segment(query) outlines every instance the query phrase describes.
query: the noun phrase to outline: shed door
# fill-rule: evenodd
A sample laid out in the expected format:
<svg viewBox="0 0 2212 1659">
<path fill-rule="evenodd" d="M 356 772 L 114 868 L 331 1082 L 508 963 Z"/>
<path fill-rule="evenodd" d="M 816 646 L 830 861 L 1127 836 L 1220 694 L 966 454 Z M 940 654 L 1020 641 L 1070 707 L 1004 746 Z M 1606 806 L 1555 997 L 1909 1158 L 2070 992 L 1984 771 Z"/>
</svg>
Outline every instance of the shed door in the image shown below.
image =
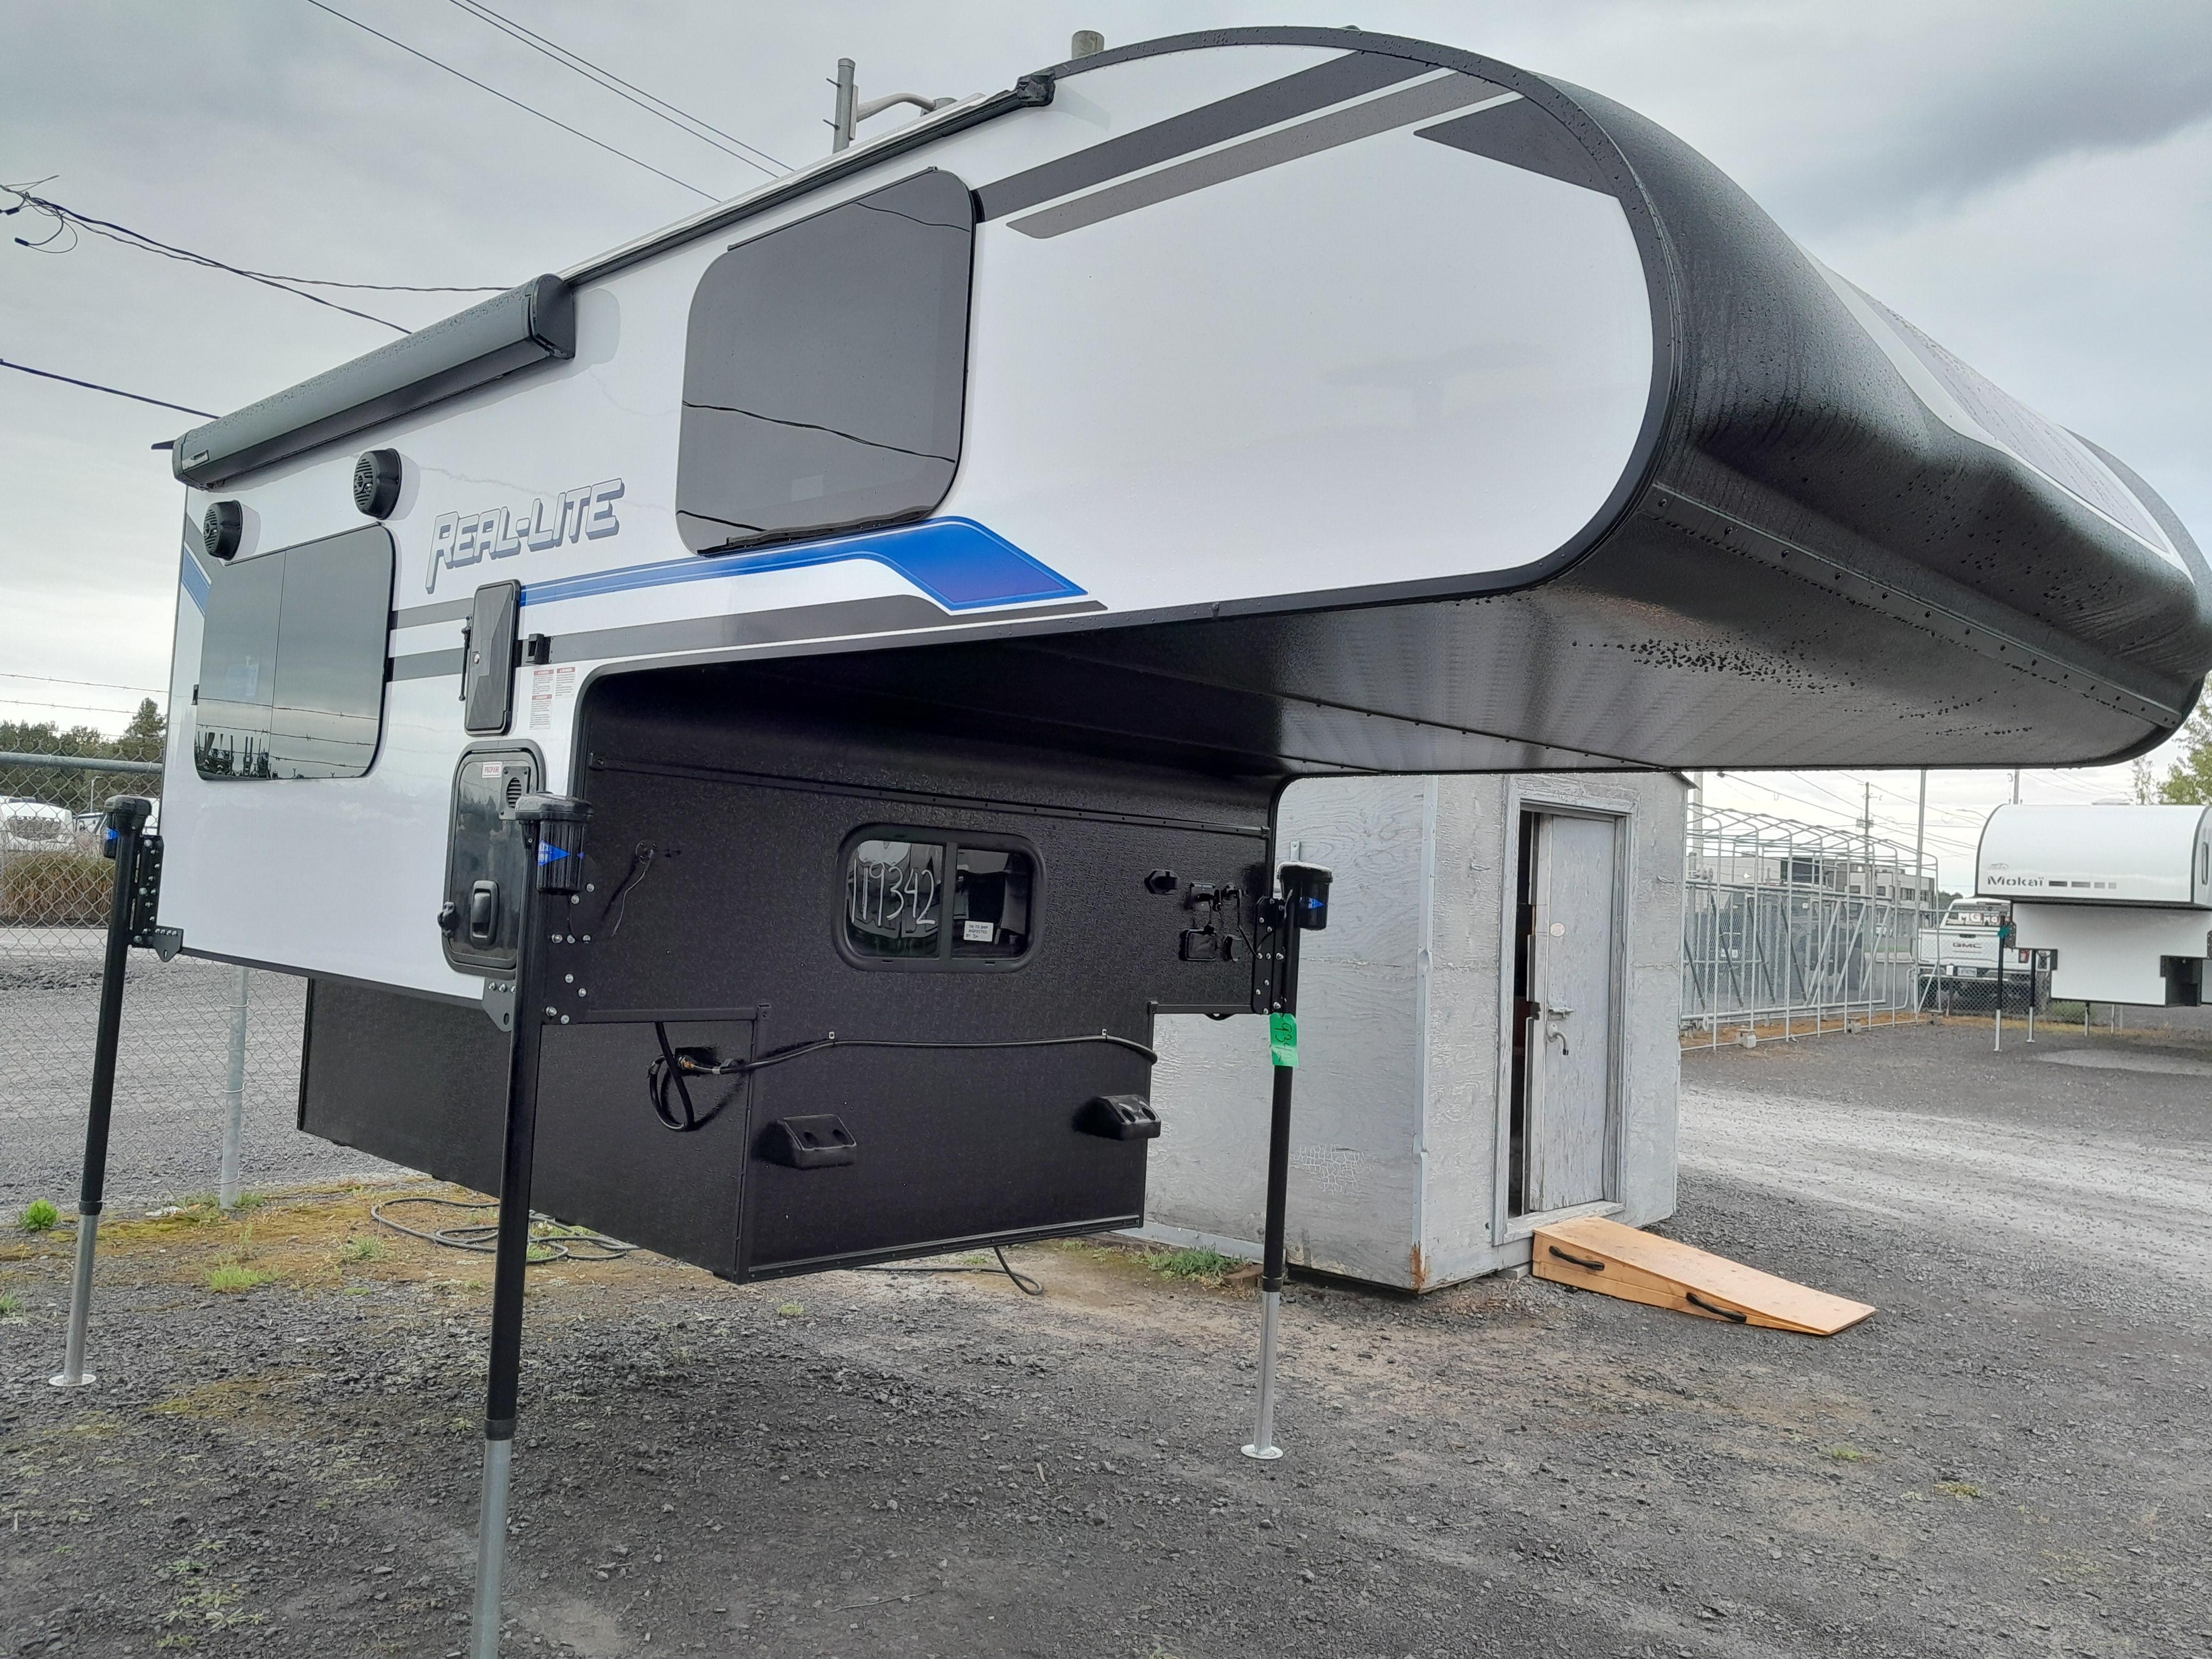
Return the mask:
<svg viewBox="0 0 2212 1659">
<path fill-rule="evenodd" d="M 1540 814 L 1534 827 L 1527 1077 L 1527 1110 L 1522 1207 L 1524 1213 L 1538 1213 L 1606 1199 L 1612 1081 L 1617 861 L 1615 824 L 1612 820 Z"/>
</svg>

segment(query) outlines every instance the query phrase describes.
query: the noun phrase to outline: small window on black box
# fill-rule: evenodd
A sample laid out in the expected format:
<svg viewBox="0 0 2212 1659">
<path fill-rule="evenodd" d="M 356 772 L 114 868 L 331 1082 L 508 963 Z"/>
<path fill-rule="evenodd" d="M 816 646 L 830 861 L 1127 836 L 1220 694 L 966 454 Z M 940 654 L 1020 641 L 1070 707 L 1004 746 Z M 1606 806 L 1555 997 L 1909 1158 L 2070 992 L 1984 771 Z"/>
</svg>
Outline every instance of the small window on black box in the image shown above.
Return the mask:
<svg viewBox="0 0 2212 1659">
<path fill-rule="evenodd" d="M 1037 865 L 1033 851 L 1006 837 L 961 836 L 958 832 L 873 827 L 848 841 L 843 857 L 844 913 L 841 939 L 848 957 L 866 966 L 994 967 L 1011 965 L 1025 957 L 1033 939 Z"/>
<path fill-rule="evenodd" d="M 694 551 L 712 552 L 926 516 L 945 498 L 957 467 L 963 416 L 974 217 L 971 193 L 951 173 L 932 170 L 737 246 L 708 267 L 695 295 L 689 320 L 677 492 L 679 531 Z"/>
<path fill-rule="evenodd" d="M 380 741 L 393 567 L 393 543 L 388 530 L 370 526 L 220 567 L 210 574 L 196 711 L 195 758 L 198 775 L 208 779 L 296 779 L 360 776 L 368 772 Z"/>
</svg>

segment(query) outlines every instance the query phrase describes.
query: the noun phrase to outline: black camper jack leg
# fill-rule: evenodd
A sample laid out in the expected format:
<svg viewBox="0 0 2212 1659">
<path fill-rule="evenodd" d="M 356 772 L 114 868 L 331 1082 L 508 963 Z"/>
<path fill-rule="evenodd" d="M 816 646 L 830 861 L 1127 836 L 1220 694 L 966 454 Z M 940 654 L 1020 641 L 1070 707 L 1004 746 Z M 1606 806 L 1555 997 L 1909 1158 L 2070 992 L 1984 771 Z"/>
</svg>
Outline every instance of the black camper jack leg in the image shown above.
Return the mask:
<svg viewBox="0 0 2212 1659">
<path fill-rule="evenodd" d="M 1261 1332 L 1256 1425 L 1253 1441 L 1241 1448 L 1246 1456 L 1268 1462 L 1284 1455 L 1273 1438 L 1275 1364 L 1281 1289 L 1285 1272 L 1285 1227 L 1293 1088 L 1297 1051 L 1297 1005 L 1300 933 L 1326 927 L 1331 872 L 1320 866 L 1285 864 L 1279 872 L 1280 895 L 1267 901 L 1273 953 L 1273 994 L 1267 1002 L 1273 1072 L 1261 1284 Z"/>
<path fill-rule="evenodd" d="M 87 1386 L 97 1379 L 84 1366 L 97 1231 L 104 1200 L 104 1184 L 128 955 L 142 908 L 137 890 L 143 830 L 152 807 L 143 797 L 118 796 L 109 801 L 104 830 L 115 866 L 105 951 L 80 1194 L 78 1230 L 64 1370 L 49 1381 L 56 1387 Z"/>
<path fill-rule="evenodd" d="M 520 1358 L 528 1255 L 535 1132 L 543 1026 L 561 1017 L 549 1005 L 552 957 L 561 938 L 544 921 L 546 899 L 562 904 L 580 885 L 582 828 L 589 815 L 588 804 L 569 798 L 532 794 L 523 797 L 514 807 L 536 873 L 521 895 L 522 917 L 518 936 L 506 1108 L 505 1138 L 495 1250 L 471 1659 L 497 1659 L 501 1626 L 501 1582 L 507 1524 L 512 1448 L 518 1407 Z"/>
</svg>

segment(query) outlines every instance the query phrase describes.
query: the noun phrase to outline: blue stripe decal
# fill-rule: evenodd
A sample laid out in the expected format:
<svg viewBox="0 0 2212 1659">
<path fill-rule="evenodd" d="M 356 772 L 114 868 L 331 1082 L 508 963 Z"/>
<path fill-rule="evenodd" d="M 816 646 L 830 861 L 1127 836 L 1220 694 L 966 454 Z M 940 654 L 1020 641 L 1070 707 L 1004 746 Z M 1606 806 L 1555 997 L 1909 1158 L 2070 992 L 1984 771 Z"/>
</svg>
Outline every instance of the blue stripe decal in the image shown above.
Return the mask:
<svg viewBox="0 0 2212 1659">
<path fill-rule="evenodd" d="M 968 519 L 943 518 L 824 541 L 775 547 L 752 553 L 703 556 L 532 582 L 523 588 L 522 605 L 540 605 L 637 588 L 807 568 L 854 560 L 872 560 L 896 573 L 949 611 L 1082 597 L 1086 591 L 988 529 Z"/>
<path fill-rule="evenodd" d="M 181 586 L 195 607 L 204 614 L 209 597 L 210 586 L 210 577 L 188 550 L 182 550 Z"/>
</svg>

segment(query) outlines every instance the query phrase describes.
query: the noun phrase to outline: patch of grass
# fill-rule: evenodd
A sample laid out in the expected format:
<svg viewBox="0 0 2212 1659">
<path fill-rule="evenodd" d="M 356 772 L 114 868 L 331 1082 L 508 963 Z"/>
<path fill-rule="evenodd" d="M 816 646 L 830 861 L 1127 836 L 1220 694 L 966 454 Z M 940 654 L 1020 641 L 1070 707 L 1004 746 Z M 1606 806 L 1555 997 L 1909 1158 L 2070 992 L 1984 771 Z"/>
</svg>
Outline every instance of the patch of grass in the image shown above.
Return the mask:
<svg viewBox="0 0 2212 1659">
<path fill-rule="evenodd" d="M 1218 1285 L 1229 1274 L 1247 1265 L 1241 1260 L 1208 1249 L 1191 1248 L 1146 1255 L 1145 1265 L 1158 1276 Z"/>
<path fill-rule="evenodd" d="M 57 1225 L 60 1218 L 60 1212 L 55 1205 L 46 1200 L 37 1200 L 25 1207 L 19 1218 L 19 1224 L 25 1231 L 40 1232 L 49 1231 Z"/>
<path fill-rule="evenodd" d="M 379 1238 L 365 1236 L 356 1236 L 340 1247 L 337 1254 L 340 1260 L 345 1262 L 368 1262 L 383 1259 L 388 1254 L 386 1243 Z"/>
<path fill-rule="evenodd" d="M 205 1275 L 208 1289 L 219 1292 L 240 1292 L 252 1290 L 277 1278 L 277 1274 L 256 1269 L 236 1261 L 226 1261 L 210 1267 Z"/>
<path fill-rule="evenodd" d="M 802 1317 L 805 1311 L 804 1304 L 797 1302 L 787 1302 L 779 1305 L 775 1310 L 779 1316 L 791 1318 Z"/>
<path fill-rule="evenodd" d="M 1836 1462 L 1851 1464 L 1869 1461 L 1871 1454 L 1848 1443 L 1841 1443 L 1824 1449 L 1823 1455 Z"/>
<path fill-rule="evenodd" d="M 1963 1501 L 1969 1501 L 1981 1498 L 1984 1495 L 1980 1488 L 1971 1483 L 1955 1480 L 1937 1482 L 1933 1490 L 1938 1493 Z"/>
<path fill-rule="evenodd" d="M 15 1293 L 0 1294 L 0 1319 L 14 1319 L 21 1316 L 23 1306 L 21 1298 Z"/>
</svg>

